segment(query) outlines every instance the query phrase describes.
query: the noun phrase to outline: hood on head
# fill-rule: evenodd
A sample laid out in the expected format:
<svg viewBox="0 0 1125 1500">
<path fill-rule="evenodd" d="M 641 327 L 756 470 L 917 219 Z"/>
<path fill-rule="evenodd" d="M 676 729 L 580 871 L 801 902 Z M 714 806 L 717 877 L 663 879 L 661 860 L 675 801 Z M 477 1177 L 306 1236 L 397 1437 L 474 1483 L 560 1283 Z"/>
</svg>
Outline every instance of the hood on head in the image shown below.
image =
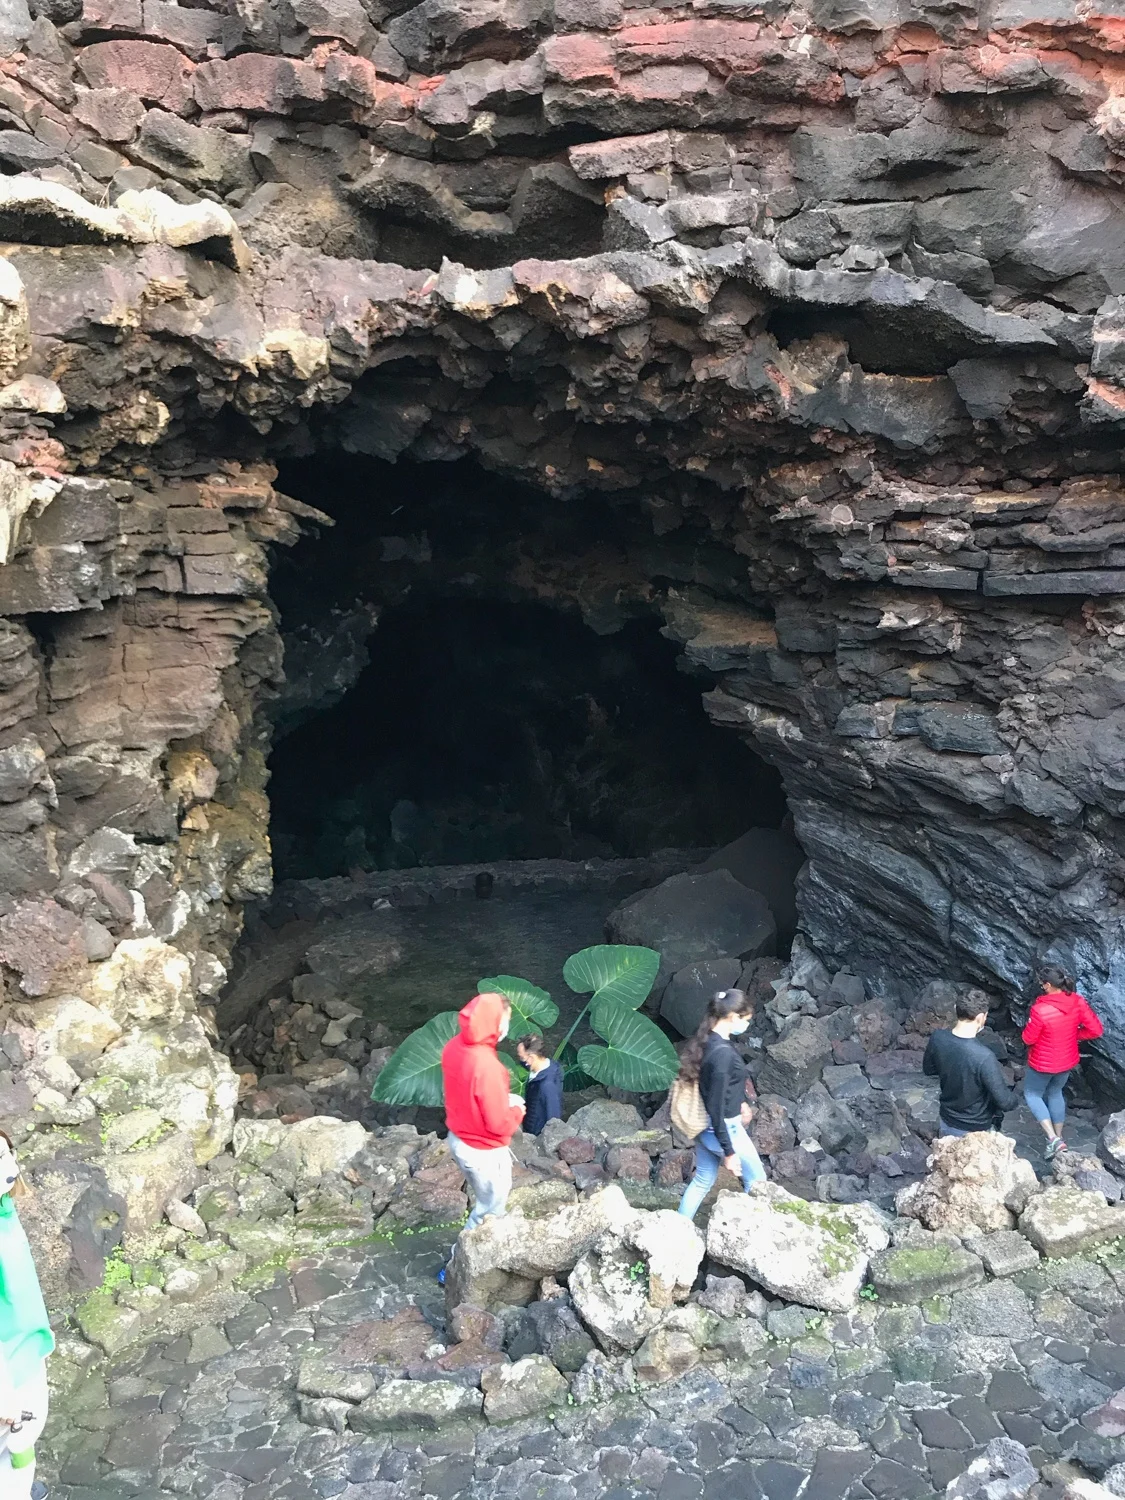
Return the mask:
<svg viewBox="0 0 1125 1500">
<path fill-rule="evenodd" d="M 504 1008 L 507 1003 L 502 995 L 494 993 L 477 994 L 459 1013 L 459 1021 L 462 1038 L 469 1044 L 495 1046 L 499 1041 Z"/>
</svg>

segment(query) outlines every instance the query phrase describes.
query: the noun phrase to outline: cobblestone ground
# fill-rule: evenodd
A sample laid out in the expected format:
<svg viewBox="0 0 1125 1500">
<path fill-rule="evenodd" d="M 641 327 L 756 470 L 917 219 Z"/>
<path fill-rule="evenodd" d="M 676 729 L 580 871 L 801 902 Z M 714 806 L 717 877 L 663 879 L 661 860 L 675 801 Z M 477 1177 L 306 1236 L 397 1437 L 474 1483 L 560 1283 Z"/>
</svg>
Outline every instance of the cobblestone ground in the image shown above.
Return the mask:
<svg viewBox="0 0 1125 1500">
<path fill-rule="evenodd" d="M 330 1349 L 344 1327 L 416 1304 L 440 1329 L 443 1309 L 434 1278 L 449 1237 L 430 1232 L 346 1251 L 274 1276 L 231 1317 L 129 1354 L 86 1376 L 58 1405 L 44 1447 L 43 1470 L 56 1500 L 115 1500 L 185 1494 L 220 1500 L 305 1500 L 309 1497 L 382 1500 L 428 1495 L 436 1500 L 586 1500 L 699 1500 L 842 1500 L 846 1496 L 899 1500 L 936 1495 L 994 1435 L 1009 1434 L 1025 1444 L 1040 1467 L 1078 1458 L 1100 1469 L 1125 1457 L 1125 1441 L 1098 1437 L 1079 1418 L 1125 1384 L 1125 1256 L 1051 1261 L 1016 1278 L 936 1299 L 922 1308 L 862 1304 L 850 1316 L 821 1315 L 777 1303 L 766 1316 L 774 1339 L 739 1369 L 698 1367 L 671 1385 L 643 1388 L 601 1407 L 565 1407 L 554 1414 L 505 1427 L 463 1426 L 374 1437 L 309 1428 L 298 1419 L 296 1363 L 315 1349 Z M 1062 1493 L 1048 1478 L 1041 1495 Z"/>
</svg>

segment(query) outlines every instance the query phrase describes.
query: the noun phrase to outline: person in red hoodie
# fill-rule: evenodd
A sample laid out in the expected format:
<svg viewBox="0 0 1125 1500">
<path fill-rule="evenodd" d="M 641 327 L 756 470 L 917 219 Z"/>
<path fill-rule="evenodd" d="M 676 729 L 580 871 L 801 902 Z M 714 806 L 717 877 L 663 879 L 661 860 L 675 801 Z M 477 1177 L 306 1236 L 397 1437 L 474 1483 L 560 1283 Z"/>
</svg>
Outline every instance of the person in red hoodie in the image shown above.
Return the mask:
<svg viewBox="0 0 1125 1500">
<path fill-rule="evenodd" d="M 509 1001 L 498 993 L 477 994 L 459 1013 L 460 1033 L 445 1044 L 441 1057 L 448 1142 L 452 1155 L 468 1181 L 475 1202 L 464 1228 L 473 1229 L 489 1216 L 504 1214 L 512 1183 L 512 1160 L 509 1142 L 524 1118 L 524 1102 L 511 1092 L 508 1072 L 497 1053 L 497 1044 L 508 1032 L 511 1010 Z"/>
<path fill-rule="evenodd" d="M 1030 1047 L 1024 1081 L 1024 1099 L 1047 1135 L 1046 1155 L 1049 1160 L 1067 1147 L 1062 1135 L 1065 1112 L 1064 1088 L 1070 1073 L 1079 1063 L 1078 1041 L 1100 1037 L 1103 1031 L 1102 1023 L 1083 996 L 1074 992 L 1074 980 L 1059 968 L 1050 965 L 1037 976 L 1041 992 L 1033 1004 L 1021 1038 Z"/>
</svg>

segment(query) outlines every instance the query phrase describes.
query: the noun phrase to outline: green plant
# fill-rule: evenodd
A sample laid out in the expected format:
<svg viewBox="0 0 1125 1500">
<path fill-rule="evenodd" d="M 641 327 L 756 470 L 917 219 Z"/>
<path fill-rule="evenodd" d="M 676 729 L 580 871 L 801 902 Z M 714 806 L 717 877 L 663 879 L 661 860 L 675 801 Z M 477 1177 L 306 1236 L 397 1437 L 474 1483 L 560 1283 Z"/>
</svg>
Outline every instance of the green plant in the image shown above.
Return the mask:
<svg viewBox="0 0 1125 1500">
<path fill-rule="evenodd" d="M 574 1088 L 589 1080 L 635 1092 L 655 1091 L 670 1086 L 679 1065 L 674 1048 L 657 1026 L 637 1011 L 651 989 L 660 965 L 659 954 L 649 948 L 627 945 L 596 945 L 572 955 L 564 965 L 563 978 L 574 992 L 591 996 L 554 1053 L 563 1063 L 568 1087 Z M 441 1012 L 405 1039 L 377 1076 L 371 1098 L 387 1105 L 439 1107 L 442 1102 L 441 1052 L 446 1042 L 457 1033 L 457 1013 Z M 479 980 L 478 990 L 504 994 L 512 1006 L 509 1040 L 551 1027 L 558 1019 L 558 1007 L 547 992 L 517 976 L 499 975 Z M 501 1053 L 515 1092 L 522 1092 L 527 1073 L 513 1059 Z M 576 1049 L 572 1039 L 584 1020 L 606 1045 L 588 1044 Z"/>
<path fill-rule="evenodd" d="M 865 1301 L 874 1302 L 879 1301 L 879 1295 L 875 1287 L 869 1283 L 862 1285 L 859 1291 L 859 1297 Z"/>
<path fill-rule="evenodd" d="M 377 1076 L 372 1093 L 373 1100 L 389 1104 L 440 1107 L 443 1101 L 442 1079 L 440 1062 L 443 1047 L 458 1031 L 458 1018 L 456 1012 L 440 1012 L 412 1033 L 396 1050 Z"/>
<path fill-rule="evenodd" d="M 635 1281 L 645 1274 L 646 1270 L 646 1264 L 643 1259 L 635 1262 L 630 1266 L 628 1274 L 631 1281 Z"/>
</svg>

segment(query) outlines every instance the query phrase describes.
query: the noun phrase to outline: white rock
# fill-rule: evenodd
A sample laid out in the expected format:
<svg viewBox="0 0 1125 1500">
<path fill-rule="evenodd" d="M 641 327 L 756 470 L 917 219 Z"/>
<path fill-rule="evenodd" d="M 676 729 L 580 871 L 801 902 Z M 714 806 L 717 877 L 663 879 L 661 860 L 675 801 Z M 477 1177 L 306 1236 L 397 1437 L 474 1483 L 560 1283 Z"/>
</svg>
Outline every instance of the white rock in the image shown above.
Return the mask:
<svg viewBox="0 0 1125 1500">
<path fill-rule="evenodd" d="M 207 1238 L 207 1226 L 197 1211 L 188 1204 L 180 1200 L 173 1200 L 166 1205 L 165 1214 L 170 1224 L 196 1238 Z"/>
<path fill-rule="evenodd" d="M 160 1132 L 165 1123 L 159 1111 L 149 1108 L 139 1108 L 117 1118 L 108 1125 L 104 1133 L 103 1142 L 108 1151 L 118 1153 L 129 1151 L 143 1140 Z"/>
<path fill-rule="evenodd" d="M 540 1219 L 529 1218 L 518 1208 L 501 1217 L 488 1219 L 475 1229 L 462 1233 L 447 1276 L 446 1295 L 450 1308 L 465 1302 L 484 1308 L 529 1300 L 543 1278 L 571 1272 L 581 1256 L 609 1230 L 627 1227 L 637 1216 L 619 1187 L 612 1185 Z"/>
<path fill-rule="evenodd" d="M 670 1210 L 636 1214 L 635 1218 L 603 1234 L 577 1261 L 567 1283 L 576 1309 L 603 1349 L 612 1354 L 631 1353 L 660 1322 L 667 1307 L 688 1297 L 704 1252 L 703 1238 L 690 1220 Z"/>
<path fill-rule="evenodd" d="M 55 381 L 40 375 L 25 375 L 0 388 L 0 409 L 34 412 L 44 414 L 63 414 L 67 409 L 65 398 Z"/>
<path fill-rule="evenodd" d="M 884 1216 L 870 1204 L 834 1205 L 805 1202 L 772 1183 L 756 1185 L 751 1193 L 720 1193 L 709 1221 L 706 1252 L 715 1261 L 744 1273 L 761 1286 L 785 1300 L 830 1311 L 845 1311 L 857 1304 L 871 1255 L 886 1248 L 891 1240 Z"/>
</svg>

